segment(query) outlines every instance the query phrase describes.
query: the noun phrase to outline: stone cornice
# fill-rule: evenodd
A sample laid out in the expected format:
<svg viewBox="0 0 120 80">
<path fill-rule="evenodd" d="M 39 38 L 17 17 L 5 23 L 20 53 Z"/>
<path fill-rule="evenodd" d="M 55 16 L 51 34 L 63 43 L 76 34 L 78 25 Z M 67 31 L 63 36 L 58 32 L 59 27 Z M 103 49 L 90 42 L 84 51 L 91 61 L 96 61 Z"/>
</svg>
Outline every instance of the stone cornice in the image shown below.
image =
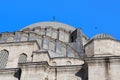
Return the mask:
<svg viewBox="0 0 120 80">
<path fill-rule="evenodd" d="M 54 71 L 60 72 L 64 72 L 65 74 L 65 72 L 74 73 L 78 72 L 83 66 L 84 65 L 67 65 L 65 66 L 52 66 L 48 67 L 52 70 L 51 71 L 55 72 Z"/>
<path fill-rule="evenodd" d="M 51 59 L 50 54 L 49 56 L 48 50 L 40 50 L 36 51 L 33 51 L 33 54 L 31 55 L 38 54 L 47 54 L 49 58 L 50 59 Z"/>
<path fill-rule="evenodd" d="M 120 56 L 106 56 L 102 57 L 90 57 L 84 58 L 85 62 L 100 62 L 111 61 L 109 62 L 116 61 L 120 61 Z"/>
<path fill-rule="evenodd" d="M 0 74 L 13 74 L 20 70 L 20 68 L 7 68 L 3 69 L 0 69 Z"/>
<path fill-rule="evenodd" d="M 63 59 L 61 58 L 66 59 L 71 59 L 82 60 L 81 58 L 71 57 L 55 57 L 51 58 L 49 54 L 49 51 L 47 50 L 36 50 L 38 51 L 33 51 L 33 55 L 36 54 L 47 54 L 50 60 L 51 59 Z"/>
<path fill-rule="evenodd" d="M 13 45 L 24 44 L 22 43 L 27 44 L 32 43 L 36 43 L 39 49 L 40 49 L 40 48 L 37 41 L 35 40 L 33 41 L 25 41 L 13 42 L 6 42 L 0 43 L 0 45 L 11 45 L 11 44 Z"/>
<path fill-rule="evenodd" d="M 47 61 L 43 61 L 39 62 L 30 62 L 22 63 L 18 63 L 18 66 L 21 68 L 29 68 L 27 67 L 31 68 L 36 66 L 43 67 L 48 67 L 49 65 Z"/>
<path fill-rule="evenodd" d="M 92 40 L 88 41 L 89 42 L 84 45 L 84 47 L 85 47 L 91 43 L 96 40 L 109 40 L 113 41 L 118 42 L 120 43 L 120 41 L 118 40 L 113 39 L 109 38 L 106 38 L 102 39 L 90 39 Z"/>
</svg>

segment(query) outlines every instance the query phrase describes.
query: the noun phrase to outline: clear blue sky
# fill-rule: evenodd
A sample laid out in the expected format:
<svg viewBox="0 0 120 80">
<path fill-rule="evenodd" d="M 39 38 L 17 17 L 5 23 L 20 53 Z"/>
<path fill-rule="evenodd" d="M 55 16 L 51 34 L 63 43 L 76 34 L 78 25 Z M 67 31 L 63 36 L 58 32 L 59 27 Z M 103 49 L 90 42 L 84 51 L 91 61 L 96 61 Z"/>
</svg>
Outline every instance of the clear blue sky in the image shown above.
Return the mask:
<svg viewBox="0 0 120 80">
<path fill-rule="evenodd" d="M 13 31 L 17 31 L 27 25 L 38 22 L 45 21 L 52 21 L 54 15 L 55 17 L 56 15 L 56 19 L 58 22 L 62 22 L 68 24 L 77 28 L 82 28 L 82 31 L 90 38 L 96 34 L 101 33 L 105 33 L 110 34 L 117 39 L 119 39 L 120 41 L 120 0 L 1 0 L 0 3 L 0 32 L 4 32 L 8 31 L 9 32 Z"/>
</svg>

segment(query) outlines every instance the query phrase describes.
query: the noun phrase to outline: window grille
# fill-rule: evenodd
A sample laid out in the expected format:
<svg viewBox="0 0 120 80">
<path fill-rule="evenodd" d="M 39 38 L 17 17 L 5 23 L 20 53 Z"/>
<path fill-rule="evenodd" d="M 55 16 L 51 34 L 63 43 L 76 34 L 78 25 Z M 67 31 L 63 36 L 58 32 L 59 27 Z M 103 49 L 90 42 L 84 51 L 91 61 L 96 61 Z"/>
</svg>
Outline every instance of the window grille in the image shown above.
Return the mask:
<svg viewBox="0 0 120 80">
<path fill-rule="evenodd" d="M 3 50 L 1 51 L 0 52 L 0 69 L 6 68 L 5 67 L 7 63 L 9 52 L 7 50 Z"/>
<path fill-rule="evenodd" d="M 21 63 L 25 63 L 27 60 L 27 55 L 23 53 L 21 54 L 20 54 L 18 62 Z"/>
</svg>

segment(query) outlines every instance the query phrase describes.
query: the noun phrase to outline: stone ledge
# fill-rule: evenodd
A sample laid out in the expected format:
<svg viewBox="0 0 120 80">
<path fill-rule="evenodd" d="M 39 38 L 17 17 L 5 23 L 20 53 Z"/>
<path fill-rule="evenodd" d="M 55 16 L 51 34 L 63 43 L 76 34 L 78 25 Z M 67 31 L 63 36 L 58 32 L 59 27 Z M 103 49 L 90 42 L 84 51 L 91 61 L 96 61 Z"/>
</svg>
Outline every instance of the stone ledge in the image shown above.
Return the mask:
<svg viewBox="0 0 120 80">
<path fill-rule="evenodd" d="M 120 56 L 106 56 L 102 57 L 90 57 L 84 58 L 85 62 L 100 62 L 111 61 L 109 62 L 116 61 L 120 61 Z"/>
<path fill-rule="evenodd" d="M 33 51 L 33 53 L 39 54 L 44 53 L 48 53 L 48 50 L 36 50 L 38 51 Z"/>
<path fill-rule="evenodd" d="M 67 72 L 71 73 L 75 73 L 79 71 L 82 67 L 82 65 L 68 65 L 64 66 L 50 66 L 51 71 L 55 72 L 53 71 L 62 72 L 64 71 L 64 73 Z"/>
<path fill-rule="evenodd" d="M 120 43 L 120 40 L 117 40 L 109 38 L 104 38 L 106 39 L 92 39 L 87 42 L 84 46 L 85 47 L 91 43 L 95 40 L 109 40 L 113 41 L 118 42 Z"/>
<path fill-rule="evenodd" d="M 46 61 L 43 61 L 39 62 L 30 62 L 22 63 L 18 63 L 18 65 L 20 68 L 23 67 L 30 67 L 38 65 L 39 66 L 45 66 L 43 67 L 48 66 L 49 66 L 48 62 Z"/>
<path fill-rule="evenodd" d="M 36 50 L 38 51 L 33 51 L 33 54 L 48 54 L 49 58 L 52 59 L 56 59 L 65 58 L 72 59 L 83 60 L 81 58 L 73 57 L 66 57 L 68 56 L 64 57 L 55 57 L 51 58 L 49 54 L 49 51 L 47 50 Z"/>
<path fill-rule="evenodd" d="M 20 70 L 20 68 L 6 68 L 4 69 L 0 69 L 0 75 L 3 74 L 1 75 L 6 74 L 13 74 Z"/>
<path fill-rule="evenodd" d="M 37 41 L 35 40 L 31 41 L 25 41 L 13 42 L 4 42 L 0 43 L 1 44 L 13 44 L 20 43 L 18 44 L 25 43 L 32 43 L 30 42 L 35 43 L 37 43 Z"/>
<path fill-rule="evenodd" d="M 61 66 L 50 66 L 50 68 L 76 68 L 74 67 L 79 68 L 80 68 L 84 65 L 65 65 Z"/>
</svg>

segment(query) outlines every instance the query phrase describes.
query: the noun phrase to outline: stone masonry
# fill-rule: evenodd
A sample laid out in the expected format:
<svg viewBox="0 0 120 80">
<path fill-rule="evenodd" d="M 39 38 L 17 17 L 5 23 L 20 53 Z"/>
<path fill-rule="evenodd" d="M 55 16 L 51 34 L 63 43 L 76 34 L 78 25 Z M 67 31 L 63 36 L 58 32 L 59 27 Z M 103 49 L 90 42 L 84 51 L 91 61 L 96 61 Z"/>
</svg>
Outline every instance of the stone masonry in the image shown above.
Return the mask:
<svg viewBox="0 0 120 80">
<path fill-rule="evenodd" d="M 120 78 L 120 48 L 120 41 L 119 41 L 115 39 L 111 36 L 107 34 L 98 34 L 92 38 L 90 39 L 80 30 L 82 29 L 76 29 L 73 27 L 69 25 L 63 23 L 57 22 L 40 22 L 27 26 L 19 31 L 13 32 L 5 32 L 0 34 L 0 80 L 4 79 L 5 80 L 119 80 Z"/>
</svg>

